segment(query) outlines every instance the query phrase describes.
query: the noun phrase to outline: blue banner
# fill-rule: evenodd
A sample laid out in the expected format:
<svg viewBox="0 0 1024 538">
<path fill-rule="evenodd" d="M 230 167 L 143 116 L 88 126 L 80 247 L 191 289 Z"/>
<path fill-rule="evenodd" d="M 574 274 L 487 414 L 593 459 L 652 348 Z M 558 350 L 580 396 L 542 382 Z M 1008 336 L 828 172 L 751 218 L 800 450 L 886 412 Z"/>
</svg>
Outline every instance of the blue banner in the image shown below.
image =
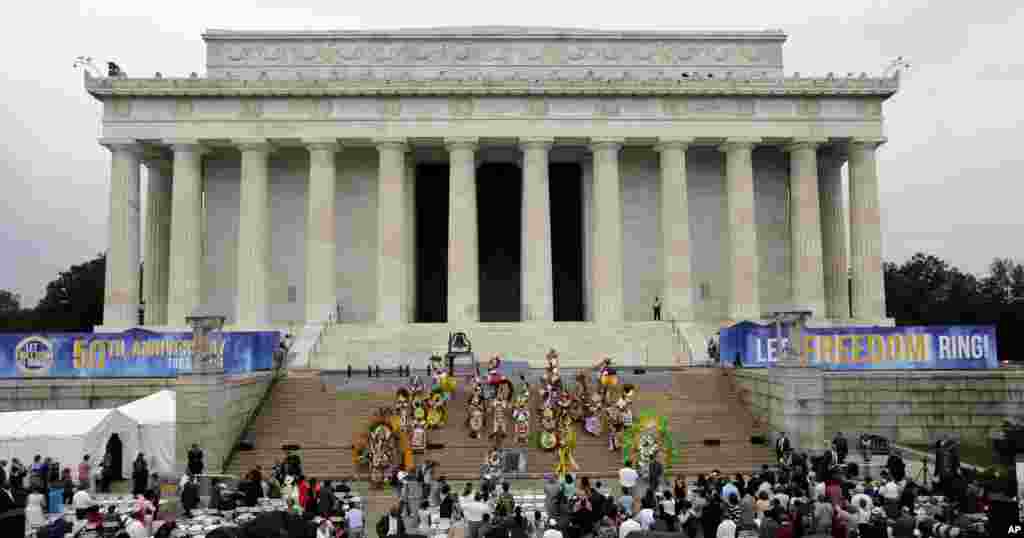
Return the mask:
<svg viewBox="0 0 1024 538">
<path fill-rule="evenodd" d="M 929 369 L 986 369 L 998 367 L 995 326 L 957 326 L 848 327 L 832 328 L 804 328 L 799 346 L 802 364 L 834 370 Z M 790 344 L 789 339 L 778 334 L 775 327 L 745 322 L 722 330 L 719 342 L 720 358 L 722 366 L 735 366 L 738 358 L 743 367 L 770 367 Z"/>
<path fill-rule="evenodd" d="M 171 377 L 192 371 L 192 332 L 160 333 L 137 329 L 118 333 L 0 334 L 0 378 L 91 377 Z M 225 332 L 218 355 L 223 357 L 225 374 L 240 374 L 273 368 L 273 354 L 278 346 L 279 336 L 278 332 Z"/>
</svg>

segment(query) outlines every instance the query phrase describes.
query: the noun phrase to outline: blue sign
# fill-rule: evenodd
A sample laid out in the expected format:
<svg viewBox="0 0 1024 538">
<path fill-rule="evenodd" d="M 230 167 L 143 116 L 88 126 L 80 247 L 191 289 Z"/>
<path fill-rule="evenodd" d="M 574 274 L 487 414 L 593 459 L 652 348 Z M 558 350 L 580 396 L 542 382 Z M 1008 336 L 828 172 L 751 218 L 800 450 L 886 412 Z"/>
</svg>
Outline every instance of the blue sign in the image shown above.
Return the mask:
<svg viewBox="0 0 1024 538">
<path fill-rule="evenodd" d="M 995 326 L 959 326 L 848 327 L 832 328 L 805 328 L 797 345 L 801 360 L 806 365 L 836 370 L 929 369 L 986 369 L 998 367 Z M 748 321 L 722 330 L 719 342 L 720 360 L 723 366 L 735 366 L 738 357 L 743 367 L 770 367 L 790 344 L 784 333 L 780 338 L 774 326 L 762 326 Z"/>
<path fill-rule="evenodd" d="M 137 329 L 118 333 L 0 334 L 0 378 L 90 377 L 171 377 L 192 371 L 192 332 L 160 333 Z M 225 374 L 239 374 L 273 368 L 273 355 L 278 346 L 279 333 L 275 332 L 226 332 L 223 336 L 219 353 L 224 359 Z"/>
</svg>

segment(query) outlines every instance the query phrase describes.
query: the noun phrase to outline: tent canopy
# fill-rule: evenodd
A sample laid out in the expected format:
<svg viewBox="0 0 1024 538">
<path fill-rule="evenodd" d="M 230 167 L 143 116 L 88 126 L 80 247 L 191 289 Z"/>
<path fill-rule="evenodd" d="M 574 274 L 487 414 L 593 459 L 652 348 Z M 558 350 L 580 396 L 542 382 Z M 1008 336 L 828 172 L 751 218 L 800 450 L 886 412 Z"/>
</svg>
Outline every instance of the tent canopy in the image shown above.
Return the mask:
<svg viewBox="0 0 1024 538">
<path fill-rule="evenodd" d="M 159 425 L 174 424 L 176 420 L 176 393 L 172 390 L 165 389 L 148 396 L 121 406 L 117 409 L 140 425 Z"/>
<path fill-rule="evenodd" d="M 138 424 L 138 431 L 140 451 L 144 453 L 151 473 L 165 474 L 174 472 L 176 449 L 175 427 L 176 415 L 176 392 L 165 389 L 146 397 L 121 406 L 117 410 Z"/>
<path fill-rule="evenodd" d="M 116 434 L 122 443 L 122 473 L 130 475 L 132 459 L 139 449 L 139 437 L 137 424 L 117 410 L 103 409 L 64 410 L 59 409 L 0 413 L 0 456 L 9 460 L 15 456 L 29 464 L 36 454 L 52 458 L 64 467 L 74 468 L 84 455 L 88 454 L 96 466 L 101 461 L 106 451 L 108 441 Z"/>
</svg>

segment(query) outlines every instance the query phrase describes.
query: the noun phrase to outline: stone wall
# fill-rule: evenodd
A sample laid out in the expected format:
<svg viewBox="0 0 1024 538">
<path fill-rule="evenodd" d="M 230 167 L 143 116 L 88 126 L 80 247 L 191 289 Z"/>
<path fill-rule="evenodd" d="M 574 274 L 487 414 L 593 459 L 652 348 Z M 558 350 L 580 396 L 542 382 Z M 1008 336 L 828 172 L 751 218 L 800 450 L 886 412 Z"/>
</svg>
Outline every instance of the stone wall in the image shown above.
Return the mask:
<svg viewBox="0 0 1024 538">
<path fill-rule="evenodd" d="M 177 380 L 176 472 L 183 472 L 187 464 L 187 452 L 194 442 L 204 449 L 206 472 L 215 473 L 222 471 L 240 435 L 261 402 L 268 393 L 274 374 L 269 371 L 240 376 L 208 375 L 210 374 L 180 376 Z"/>
<path fill-rule="evenodd" d="M 825 394 L 825 434 L 829 439 L 839 430 L 852 437 L 862 432 L 876 433 L 900 443 L 928 443 L 943 435 L 952 435 L 969 444 L 989 444 L 989 434 L 998 430 L 1005 417 L 1024 417 L 1024 369 L 999 369 L 984 371 L 956 371 L 948 370 L 926 371 L 824 372 Z M 770 425 L 774 432 L 783 429 L 783 412 L 784 388 L 771 369 L 736 369 L 736 379 L 752 412 Z"/>
<path fill-rule="evenodd" d="M 0 411 L 17 411 L 47 409 L 100 409 L 117 407 L 147 396 L 166 388 L 174 388 L 176 381 L 172 378 L 63 379 L 41 379 L 20 378 L 16 379 L 0 379 Z"/>
</svg>

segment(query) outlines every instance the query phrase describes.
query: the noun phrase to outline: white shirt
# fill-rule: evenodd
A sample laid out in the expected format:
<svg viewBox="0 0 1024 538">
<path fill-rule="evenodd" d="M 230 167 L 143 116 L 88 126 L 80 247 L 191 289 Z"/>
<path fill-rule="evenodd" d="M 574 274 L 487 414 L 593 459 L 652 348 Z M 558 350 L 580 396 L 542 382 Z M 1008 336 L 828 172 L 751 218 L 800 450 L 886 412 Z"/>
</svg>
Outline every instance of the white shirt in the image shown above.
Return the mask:
<svg viewBox="0 0 1024 538">
<path fill-rule="evenodd" d="M 542 538 L 563 538 L 562 532 L 556 529 L 548 529 L 543 532 Z"/>
<path fill-rule="evenodd" d="M 72 499 L 72 505 L 74 509 L 79 510 L 84 510 L 88 508 L 92 503 L 92 499 L 87 490 L 80 490 L 75 493 Z"/>
<path fill-rule="evenodd" d="M 353 508 L 348 510 L 346 514 L 346 518 L 347 524 L 349 529 L 355 529 L 363 527 L 363 514 L 361 510 L 357 508 Z"/>
<path fill-rule="evenodd" d="M 636 471 L 628 467 L 626 467 L 619 470 L 619 479 L 622 486 L 631 488 L 634 487 L 639 477 Z"/>
<path fill-rule="evenodd" d="M 735 538 L 736 534 L 736 523 L 729 519 L 724 519 L 720 524 L 717 529 L 716 538 Z"/>
<path fill-rule="evenodd" d="M 667 514 L 674 516 L 676 515 L 675 504 L 675 500 L 665 500 L 660 503 L 662 507 Z"/>
<path fill-rule="evenodd" d="M 465 504 L 462 507 L 463 514 L 468 522 L 481 522 L 484 514 L 492 512 L 490 506 L 482 502 L 473 501 Z"/>
<path fill-rule="evenodd" d="M 826 495 L 826 486 L 824 482 L 817 482 L 814 487 L 814 498 L 813 500 L 817 501 L 820 496 Z"/>
<path fill-rule="evenodd" d="M 880 492 L 883 497 L 890 500 L 899 500 L 901 493 L 899 485 L 892 481 L 890 481 L 883 485 Z"/>
<path fill-rule="evenodd" d="M 639 511 L 637 516 L 637 520 L 641 527 L 645 531 L 650 530 L 654 523 L 654 512 L 651 508 L 646 508 Z"/>
<path fill-rule="evenodd" d="M 851 501 L 851 505 L 855 507 L 859 510 L 861 509 L 861 500 L 866 500 L 866 509 L 869 514 L 873 507 L 873 501 L 869 496 L 864 493 L 857 493 L 852 496 Z"/>
<path fill-rule="evenodd" d="M 788 510 L 790 501 L 790 497 L 783 493 L 777 493 L 771 498 L 778 500 L 780 504 L 783 509 Z"/>
<path fill-rule="evenodd" d="M 132 518 L 127 525 L 126 528 L 127 533 L 130 538 L 149 538 L 149 534 L 144 524 L 136 519 Z"/>
<path fill-rule="evenodd" d="M 317 538 L 334 538 L 335 534 L 335 530 L 333 525 L 329 520 L 325 520 L 326 524 L 322 522 L 317 528 Z"/>
<path fill-rule="evenodd" d="M 620 525 L 619 530 L 619 538 L 626 538 L 631 532 L 636 531 L 643 531 L 642 526 L 636 521 L 632 519 L 627 519 Z"/>
</svg>

